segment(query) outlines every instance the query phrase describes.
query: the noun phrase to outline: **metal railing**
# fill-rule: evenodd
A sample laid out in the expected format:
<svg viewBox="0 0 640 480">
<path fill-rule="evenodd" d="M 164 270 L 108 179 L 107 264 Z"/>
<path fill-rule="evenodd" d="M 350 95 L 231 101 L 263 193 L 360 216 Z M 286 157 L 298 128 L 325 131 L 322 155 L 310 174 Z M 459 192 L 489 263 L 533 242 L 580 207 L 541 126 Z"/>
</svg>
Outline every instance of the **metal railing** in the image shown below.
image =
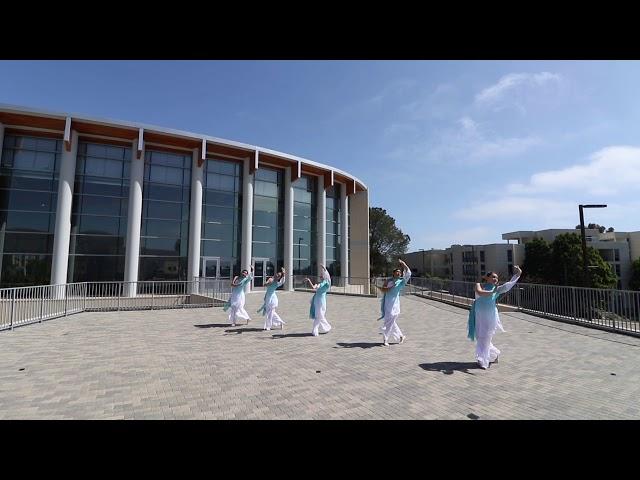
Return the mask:
<svg viewBox="0 0 640 480">
<path fill-rule="evenodd" d="M 86 311 L 146 310 L 221 306 L 229 299 L 231 292 L 230 279 L 196 278 L 191 281 L 93 282 L 0 289 L 0 330 L 11 329 L 15 327 Z M 499 308 L 527 313 L 548 318 L 625 333 L 640 335 L 640 291 L 630 291 L 518 283 L 499 299 Z M 416 295 L 457 305 L 468 306 L 473 302 L 475 283 L 431 278 L 412 277 L 402 295 Z M 380 297 L 381 293 L 375 286 L 382 286 L 388 277 L 333 277 L 330 293 L 374 297 Z M 312 291 L 305 281 L 306 276 L 294 275 L 293 279 L 294 290 Z M 318 283 L 319 277 L 309 277 L 313 282 Z"/>
<path fill-rule="evenodd" d="M 503 308 L 567 322 L 602 328 L 623 333 L 640 334 L 640 291 L 589 288 L 535 284 L 517 283 L 511 290 L 499 298 L 499 305 Z M 475 297 L 475 283 L 449 280 L 426 278 L 412 278 L 406 290 L 407 294 L 417 294 L 424 297 L 460 305 L 470 305 Z"/>
<path fill-rule="evenodd" d="M 158 309 L 207 307 L 220 306 L 229 299 L 231 290 L 228 279 L 195 278 L 191 281 L 98 282 L 87 282 L 40 286 L 21 287 L 0 289 L 0 330 L 11 329 L 15 327 L 87 311 L 153 310 Z"/>
</svg>

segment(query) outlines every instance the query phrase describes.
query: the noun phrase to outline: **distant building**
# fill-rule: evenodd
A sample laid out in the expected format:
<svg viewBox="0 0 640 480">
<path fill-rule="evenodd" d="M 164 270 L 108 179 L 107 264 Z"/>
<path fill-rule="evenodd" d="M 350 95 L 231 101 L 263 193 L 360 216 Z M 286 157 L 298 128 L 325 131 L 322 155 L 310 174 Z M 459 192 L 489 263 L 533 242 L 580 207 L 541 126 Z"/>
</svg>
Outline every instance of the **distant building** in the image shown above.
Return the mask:
<svg viewBox="0 0 640 480">
<path fill-rule="evenodd" d="M 628 289 L 631 276 L 631 263 L 640 257 L 640 232 L 601 232 L 597 229 L 585 229 L 585 235 L 588 245 L 598 250 L 604 261 L 609 264 L 616 275 L 618 289 Z M 523 245 L 537 238 L 543 239 L 552 243 L 559 234 L 574 233 L 580 235 L 580 229 L 547 229 L 536 231 L 516 231 L 503 234 L 502 238 L 508 242 L 514 240 Z"/>
<path fill-rule="evenodd" d="M 488 271 L 494 271 L 504 280 L 512 275 L 514 265 L 522 265 L 525 258 L 525 244 L 537 238 L 545 240 L 551 244 L 559 234 L 572 233 L 580 234 L 580 230 L 572 229 L 548 229 L 536 231 L 517 231 L 502 234 L 502 239 L 507 240 L 507 244 L 467 245 L 452 245 L 446 249 L 419 250 L 405 255 L 406 261 L 416 276 L 428 276 L 461 281 L 476 281 Z M 640 232 L 600 232 L 596 229 L 585 229 L 585 235 L 588 245 L 598 250 L 603 259 L 611 266 L 617 278 L 617 289 L 628 289 L 631 276 L 631 263 L 640 257 Z"/>
<path fill-rule="evenodd" d="M 425 272 L 429 276 L 461 281 L 478 281 L 482 275 L 489 271 L 497 272 L 501 278 L 510 277 L 513 272 L 513 266 L 521 264 L 524 259 L 524 245 L 514 244 L 488 244 L 486 245 L 453 245 L 447 249 L 439 250 L 434 249 L 414 252 L 405 255 L 407 263 L 417 276 L 424 276 Z"/>
</svg>

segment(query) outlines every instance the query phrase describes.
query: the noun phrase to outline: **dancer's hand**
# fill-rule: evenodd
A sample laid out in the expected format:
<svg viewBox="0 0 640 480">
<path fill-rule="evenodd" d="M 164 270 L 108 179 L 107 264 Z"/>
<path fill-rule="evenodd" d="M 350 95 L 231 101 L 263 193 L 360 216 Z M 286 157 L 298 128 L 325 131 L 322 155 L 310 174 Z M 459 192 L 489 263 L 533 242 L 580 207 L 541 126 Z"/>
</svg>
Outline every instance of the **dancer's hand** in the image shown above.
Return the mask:
<svg viewBox="0 0 640 480">
<path fill-rule="evenodd" d="M 517 275 L 521 275 L 522 273 L 522 272 L 521 268 L 517 265 L 515 265 L 514 268 L 514 270 Z"/>
</svg>

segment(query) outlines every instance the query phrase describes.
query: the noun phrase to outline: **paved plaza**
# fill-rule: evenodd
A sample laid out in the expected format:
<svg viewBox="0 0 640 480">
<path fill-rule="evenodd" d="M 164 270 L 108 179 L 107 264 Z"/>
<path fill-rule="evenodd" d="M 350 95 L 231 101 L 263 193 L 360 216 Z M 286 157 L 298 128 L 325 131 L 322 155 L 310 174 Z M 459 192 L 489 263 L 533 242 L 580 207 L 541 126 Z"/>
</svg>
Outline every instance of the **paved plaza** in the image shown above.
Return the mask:
<svg viewBox="0 0 640 480">
<path fill-rule="evenodd" d="M 256 313 L 263 296 L 257 292 L 247 295 L 247 309 L 253 319 L 249 325 L 230 326 L 222 308 L 121 312 L 83 313 L 0 333 L 0 419 L 494 419 L 640 419 L 640 339 L 551 321 L 519 313 L 501 313 L 506 332 L 496 335 L 495 344 L 503 351 L 499 362 L 486 371 L 477 368 L 474 361 L 474 344 L 466 338 L 467 310 L 416 297 L 403 297 L 399 324 L 407 336 L 405 344 L 383 347 L 378 333 L 379 299 L 329 294 L 327 318 L 334 328 L 330 333 L 313 338 L 307 312 L 311 295 L 303 292 L 281 292 L 279 313 L 287 323 L 284 331 L 262 331 L 263 317 Z"/>
</svg>

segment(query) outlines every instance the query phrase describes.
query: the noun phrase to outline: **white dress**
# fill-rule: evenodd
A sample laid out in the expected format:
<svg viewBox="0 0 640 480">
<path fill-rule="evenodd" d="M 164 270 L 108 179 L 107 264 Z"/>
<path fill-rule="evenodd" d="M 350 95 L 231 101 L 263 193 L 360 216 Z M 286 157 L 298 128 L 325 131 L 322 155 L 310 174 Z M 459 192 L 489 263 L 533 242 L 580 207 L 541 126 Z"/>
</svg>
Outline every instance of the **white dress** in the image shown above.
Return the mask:
<svg viewBox="0 0 640 480">
<path fill-rule="evenodd" d="M 241 281 L 239 285 L 233 287 L 231 297 L 229 301 L 230 306 L 229 321 L 235 326 L 237 318 L 246 319 L 248 324 L 250 317 L 244 308 L 245 302 L 245 285 L 253 280 L 253 275 L 251 274 Z"/>
<path fill-rule="evenodd" d="M 384 304 L 383 306 L 384 314 L 383 319 L 384 321 L 381 327 L 381 332 L 386 343 L 389 338 L 398 342 L 404 335 L 397 324 L 397 320 L 401 312 L 400 307 L 400 292 L 410 279 L 412 271 L 408 267 L 403 275 L 402 280 L 397 287 L 385 293 L 383 299 Z M 396 280 L 390 279 L 385 286 L 388 288 L 394 286 Z"/>
<path fill-rule="evenodd" d="M 323 332 L 327 332 L 331 330 L 331 326 L 328 322 L 325 316 L 326 312 L 326 292 L 330 289 L 331 283 L 331 278 L 329 274 L 326 270 L 323 270 L 322 276 L 323 280 L 312 298 L 313 314 L 309 316 L 313 317 L 312 336 L 319 336 L 319 328 L 322 328 Z"/>
<path fill-rule="evenodd" d="M 285 284 L 285 276 L 284 276 L 277 282 L 272 282 L 267 288 L 267 292 L 265 295 L 265 317 L 264 330 L 270 330 L 286 323 L 281 318 L 276 311 L 279 303 L 275 290 Z"/>
<path fill-rule="evenodd" d="M 490 363 L 494 362 L 501 352 L 492 343 L 492 338 L 497 330 L 504 331 L 499 315 L 495 299 L 495 295 L 489 296 L 479 296 L 476 292 L 475 309 L 475 331 L 477 343 L 476 348 L 476 361 L 484 368 L 488 368 Z M 520 276 L 516 274 L 512 277 L 510 281 L 496 288 L 496 294 L 502 294 L 508 292 L 516 283 Z"/>
</svg>

